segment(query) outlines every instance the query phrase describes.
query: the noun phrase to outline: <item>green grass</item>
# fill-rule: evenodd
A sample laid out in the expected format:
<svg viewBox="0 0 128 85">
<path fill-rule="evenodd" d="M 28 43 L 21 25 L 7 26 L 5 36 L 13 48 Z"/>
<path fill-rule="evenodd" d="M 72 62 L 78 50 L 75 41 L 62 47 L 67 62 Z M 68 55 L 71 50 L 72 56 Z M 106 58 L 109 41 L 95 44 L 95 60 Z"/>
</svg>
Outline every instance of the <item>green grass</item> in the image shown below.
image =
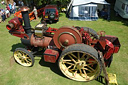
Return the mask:
<svg viewBox="0 0 128 85">
<path fill-rule="evenodd" d="M 41 57 L 35 57 L 35 63 L 33 67 L 24 67 L 16 63 L 14 63 L 11 67 L 10 64 L 10 59 L 13 54 L 14 49 L 18 47 L 22 47 L 23 46 L 20 41 L 20 38 L 13 36 L 9 34 L 7 28 L 6 30 L 6 25 L 11 18 L 13 18 L 13 16 L 12 16 L 4 22 L 0 23 L 0 85 L 103 85 L 103 84 L 95 80 L 94 80 L 90 82 L 77 82 L 69 79 L 63 76 L 61 72 L 59 70 L 57 66 L 57 64 L 55 64 L 44 62 L 41 59 Z M 61 13 L 61 15 L 59 21 L 59 22 L 52 24 L 48 24 L 48 27 L 57 28 L 61 27 L 62 26 L 81 26 L 88 27 L 92 28 L 97 31 L 97 32 L 102 30 L 106 32 L 107 35 L 111 35 L 116 36 L 119 38 L 121 45 L 121 47 L 119 53 L 115 54 L 114 53 L 114 58 L 110 68 L 107 68 L 107 71 L 111 73 L 115 73 L 117 76 L 117 80 L 119 85 L 127 85 L 128 83 L 127 75 L 128 75 L 128 51 L 128 25 L 127 20 L 123 20 L 122 18 L 118 17 L 112 17 L 110 21 L 109 22 L 105 20 L 101 19 L 98 19 L 98 21 L 73 21 L 66 18 L 65 19 L 65 14 Z M 34 29 L 35 25 L 39 23 L 41 21 L 32 21 L 31 24 Z"/>
</svg>

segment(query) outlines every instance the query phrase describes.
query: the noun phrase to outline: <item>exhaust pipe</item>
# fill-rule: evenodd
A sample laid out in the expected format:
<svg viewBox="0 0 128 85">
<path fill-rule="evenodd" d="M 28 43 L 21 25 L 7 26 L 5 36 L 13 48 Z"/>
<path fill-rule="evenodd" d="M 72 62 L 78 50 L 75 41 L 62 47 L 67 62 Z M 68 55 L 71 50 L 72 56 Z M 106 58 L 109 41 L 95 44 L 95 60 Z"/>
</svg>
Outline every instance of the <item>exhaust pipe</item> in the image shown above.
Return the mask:
<svg viewBox="0 0 128 85">
<path fill-rule="evenodd" d="M 28 11 L 30 10 L 27 6 L 23 6 L 20 8 L 20 12 L 21 11 L 24 22 L 24 29 L 26 34 L 32 33 L 31 32 L 31 27 L 29 18 L 29 14 Z"/>
<path fill-rule="evenodd" d="M 6 25 L 6 27 L 8 30 L 15 29 L 19 29 L 20 27 L 20 25 L 21 27 L 23 22 L 21 18 L 17 17 L 14 18 L 7 22 L 10 23 Z"/>
<path fill-rule="evenodd" d="M 11 24 L 6 25 L 6 27 L 8 30 L 12 30 L 10 29 L 14 28 L 14 24 L 10 23 Z"/>
</svg>

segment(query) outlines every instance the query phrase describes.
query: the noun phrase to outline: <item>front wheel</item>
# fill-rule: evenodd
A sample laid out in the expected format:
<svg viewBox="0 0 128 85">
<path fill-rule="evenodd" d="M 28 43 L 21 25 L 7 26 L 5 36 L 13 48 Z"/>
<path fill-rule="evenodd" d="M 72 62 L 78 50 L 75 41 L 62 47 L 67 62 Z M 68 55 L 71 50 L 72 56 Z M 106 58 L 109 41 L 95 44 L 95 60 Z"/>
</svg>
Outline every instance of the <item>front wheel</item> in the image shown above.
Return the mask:
<svg viewBox="0 0 128 85">
<path fill-rule="evenodd" d="M 100 75 L 101 71 L 101 62 L 98 57 L 98 53 L 94 48 L 84 44 L 75 44 L 73 45 L 72 45 L 63 50 L 63 51 L 58 61 L 59 67 L 62 73 L 67 77 L 73 80 L 80 81 L 90 81 L 95 79 Z"/>
<path fill-rule="evenodd" d="M 14 52 L 13 57 L 14 55 L 14 60 L 15 58 L 16 62 L 23 66 L 28 66 L 29 67 L 33 66 L 34 62 L 34 58 L 32 54 L 27 50 L 23 48 L 17 48 Z"/>
</svg>

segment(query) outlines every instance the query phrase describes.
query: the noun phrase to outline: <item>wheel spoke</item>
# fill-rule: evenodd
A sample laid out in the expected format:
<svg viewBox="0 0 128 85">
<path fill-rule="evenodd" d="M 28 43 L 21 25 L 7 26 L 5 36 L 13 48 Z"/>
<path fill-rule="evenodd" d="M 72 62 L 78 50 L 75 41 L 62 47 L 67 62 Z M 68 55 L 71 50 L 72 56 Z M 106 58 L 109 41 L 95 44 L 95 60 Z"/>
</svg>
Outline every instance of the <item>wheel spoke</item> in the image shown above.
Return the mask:
<svg viewBox="0 0 128 85">
<path fill-rule="evenodd" d="M 73 65 L 73 64 L 69 66 L 68 67 L 69 70 Z"/>
<path fill-rule="evenodd" d="M 22 53 L 18 52 L 16 52 L 16 54 L 22 56 Z"/>
<path fill-rule="evenodd" d="M 67 62 L 63 62 L 63 63 L 71 65 L 75 65 L 73 63 Z"/>
<path fill-rule="evenodd" d="M 16 51 L 14 55 L 18 57 L 18 58 L 22 58 L 22 54 L 20 52 Z"/>
<path fill-rule="evenodd" d="M 65 62 L 69 62 L 73 60 L 71 60 L 62 60 Z"/>
<path fill-rule="evenodd" d="M 70 69 L 73 65 L 69 65 L 71 66 L 67 66 L 69 67 L 67 69 L 66 67 L 64 71 L 66 71 Z"/>
<path fill-rule="evenodd" d="M 72 71 L 77 69 L 69 69 L 69 71 Z"/>
<path fill-rule="evenodd" d="M 86 71 L 93 72 L 91 70 L 87 68 L 83 68 L 83 70 L 88 70 Z"/>
<path fill-rule="evenodd" d="M 22 52 L 20 52 L 21 56 L 23 56 L 25 54 Z"/>
<path fill-rule="evenodd" d="M 84 75 L 81 70 L 83 69 L 79 69 L 80 73 L 80 76 L 84 78 L 85 78 L 86 75 L 87 78 L 87 75 L 85 74 L 85 77 Z"/>
<path fill-rule="evenodd" d="M 25 57 L 29 56 L 27 54 L 23 53 L 23 56 Z"/>
<path fill-rule="evenodd" d="M 26 62 L 31 62 L 31 58 L 27 57 L 25 59 Z"/>
<path fill-rule="evenodd" d="M 27 60 L 30 60 L 31 62 L 31 58 L 29 57 L 24 58 Z"/>
<path fill-rule="evenodd" d="M 23 57 L 18 54 L 15 55 L 19 58 L 21 58 Z"/>
<path fill-rule="evenodd" d="M 74 73 L 74 77 L 75 77 L 77 73 L 77 69 Z"/>
<path fill-rule="evenodd" d="M 87 65 L 87 67 L 93 71 L 94 72 L 96 71 L 91 67 Z"/>
<path fill-rule="evenodd" d="M 85 59 L 85 57 L 84 57 L 86 54 L 84 52 L 81 58 L 81 59 Z"/>
<path fill-rule="evenodd" d="M 79 68 L 80 73 L 81 77 L 83 73 L 82 74 L 81 68 L 80 70 Z"/>
<path fill-rule="evenodd" d="M 22 60 L 22 58 L 19 58 L 19 60 Z"/>
<path fill-rule="evenodd" d="M 88 57 L 84 60 L 87 61 L 89 61 L 87 60 L 91 57 L 90 56 L 86 56 Z"/>
<path fill-rule="evenodd" d="M 29 59 L 26 59 L 31 62 L 32 61 L 30 57 Z"/>
<path fill-rule="evenodd" d="M 76 61 L 69 55 L 68 55 L 73 62 L 76 63 Z"/>
<path fill-rule="evenodd" d="M 88 60 L 85 62 L 97 62 L 94 60 Z"/>
<path fill-rule="evenodd" d="M 71 54 L 74 58 L 78 59 L 75 55 L 71 53 Z"/>
<path fill-rule="evenodd" d="M 97 62 L 93 62 L 93 63 L 86 64 L 88 65 L 92 65 L 97 64 Z"/>
<path fill-rule="evenodd" d="M 87 79 L 87 74 L 85 70 L 83 69 L 84 74 L 86 77 Z"/>
<path fill-rule="evenodd" d="M 25 63 L 24 59 L 22 59 L 21 62 L 24 63 Z"/>
<path fill-rule="evenodd" d="M 80 60 L 80 54 L 81 53 L 77 52 L 78 58 L 78 63 Z"/>
</svg>

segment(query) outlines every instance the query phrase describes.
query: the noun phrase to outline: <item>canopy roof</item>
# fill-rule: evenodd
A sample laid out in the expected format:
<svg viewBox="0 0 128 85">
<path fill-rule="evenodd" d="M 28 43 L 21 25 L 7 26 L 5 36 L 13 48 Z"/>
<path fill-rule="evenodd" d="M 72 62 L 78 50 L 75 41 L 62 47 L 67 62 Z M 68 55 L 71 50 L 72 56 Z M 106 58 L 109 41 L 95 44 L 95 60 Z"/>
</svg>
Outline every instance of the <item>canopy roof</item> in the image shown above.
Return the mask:
<svg viewBox="0 0 128 85">
<path fill-rule="evenodd" d="M 72 6 L 81 5 L 82 5 L 86 4 L 91 3 L 104 4 L 110 4 L 108 3 L 104 0 L 72 0 L 71 3 L 72 1 Z"/>
</svg>

